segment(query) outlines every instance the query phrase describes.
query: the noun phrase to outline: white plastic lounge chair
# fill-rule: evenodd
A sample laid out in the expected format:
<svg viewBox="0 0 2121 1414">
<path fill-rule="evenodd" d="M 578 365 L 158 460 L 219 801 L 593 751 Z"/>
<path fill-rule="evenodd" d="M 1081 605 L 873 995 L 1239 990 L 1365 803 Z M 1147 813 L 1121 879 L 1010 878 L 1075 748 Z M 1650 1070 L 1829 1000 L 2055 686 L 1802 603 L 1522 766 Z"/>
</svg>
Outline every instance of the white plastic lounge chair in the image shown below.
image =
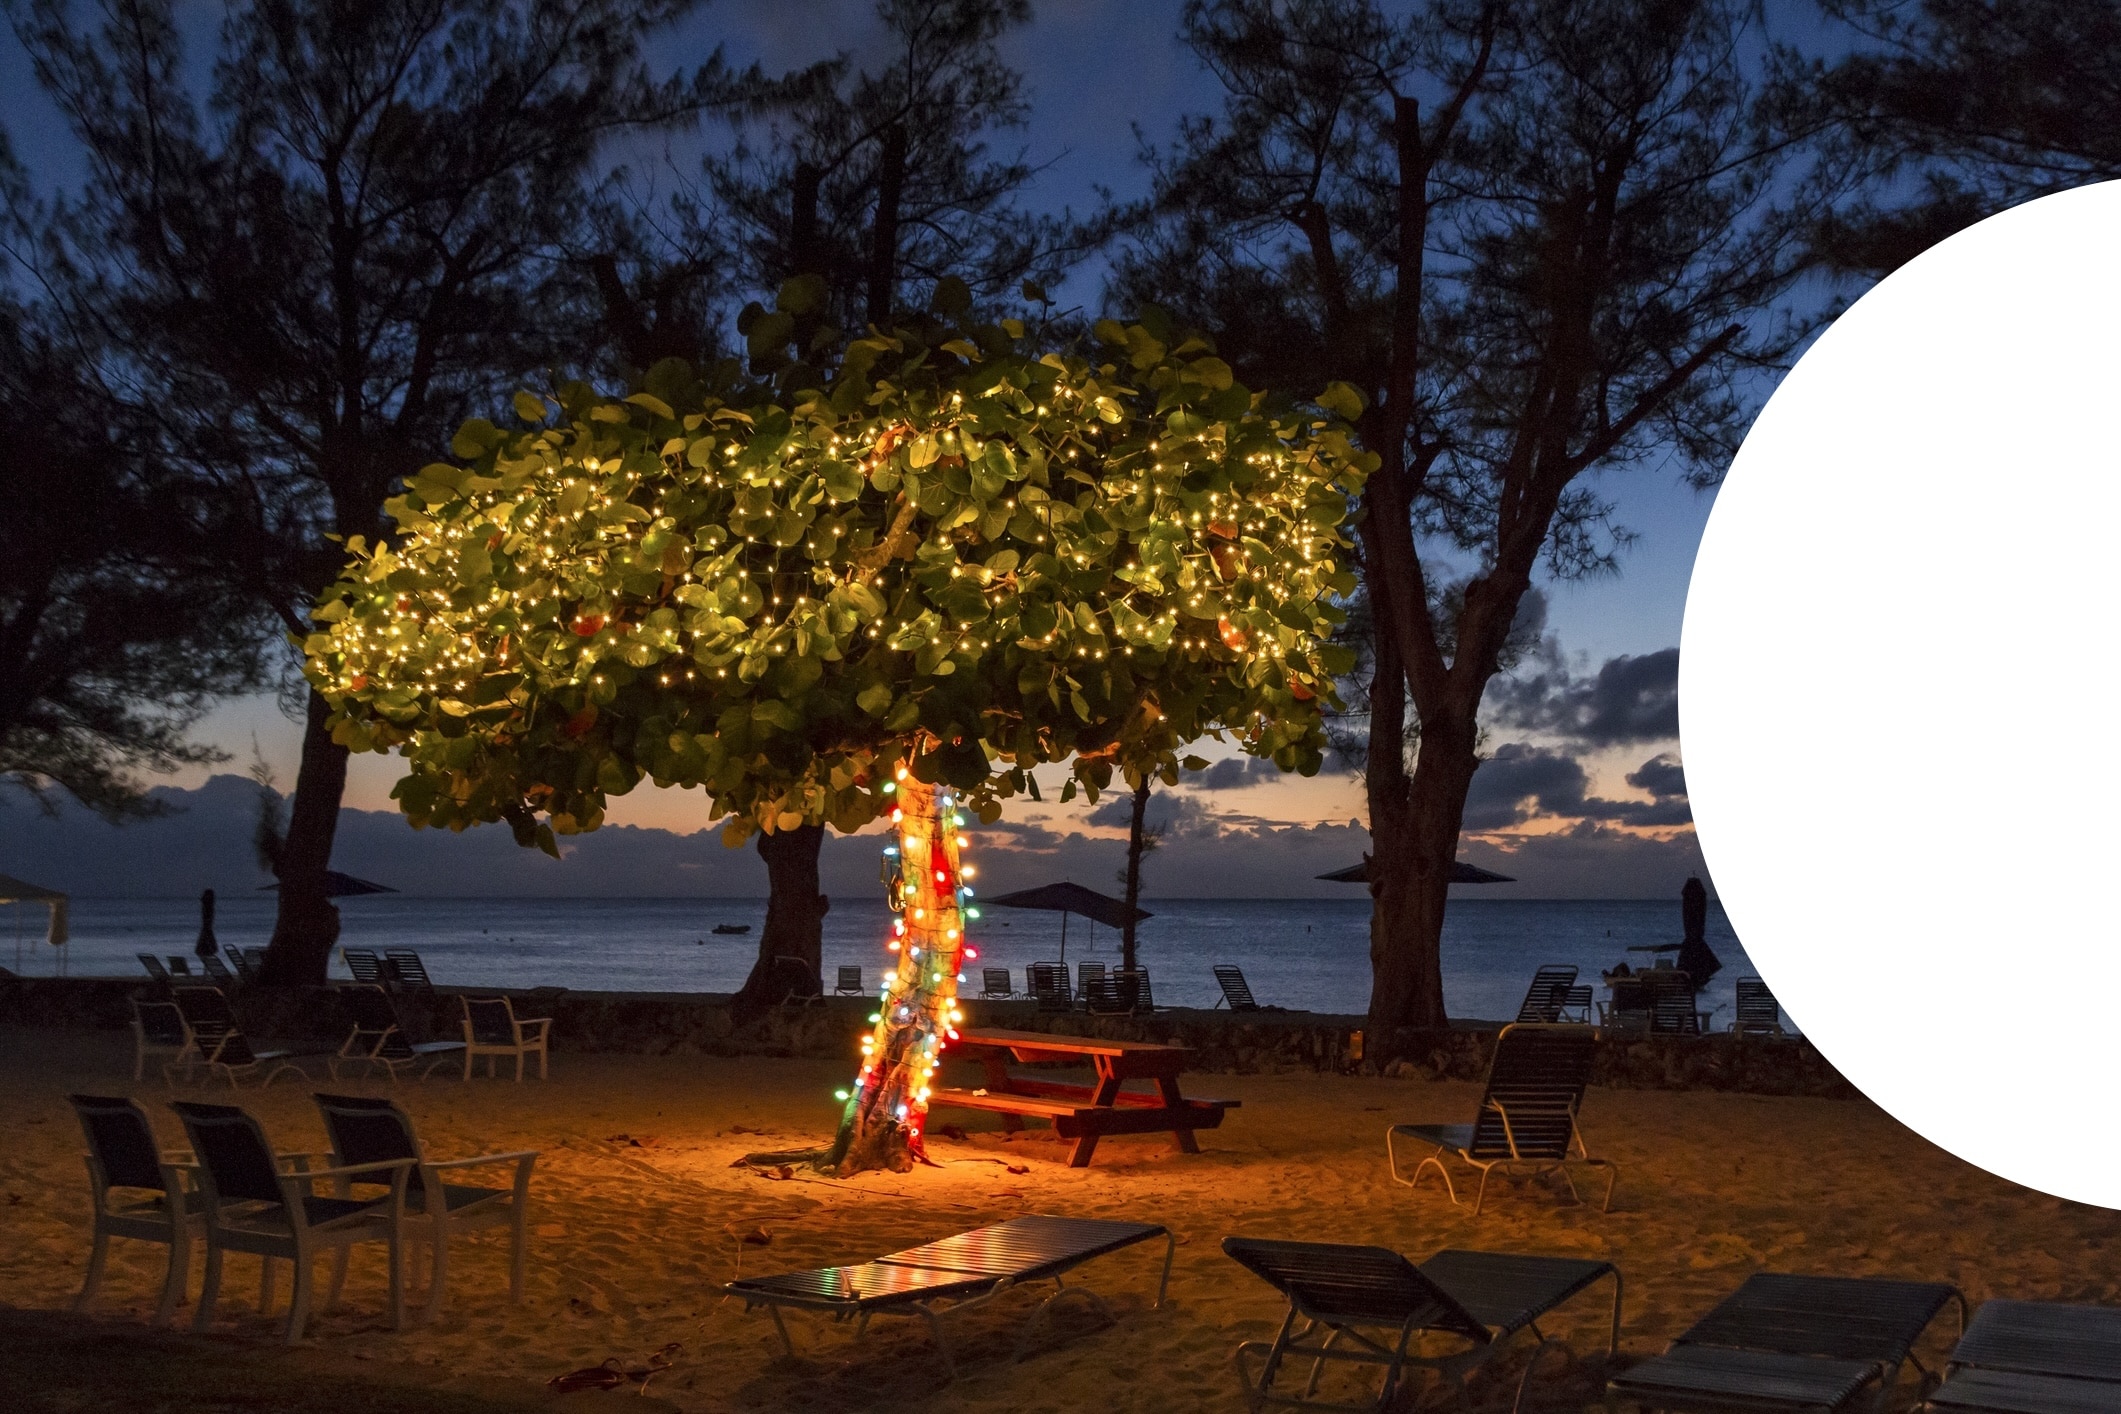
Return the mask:
<svg viewBox="0 0 2121 1414">
<path fill-rule="evenodd" d="M 181 1010 L 174 1002 L 147 1000 L 136 997 L 130 1000 L 133 1014 L 131 1025 L 135 1042 L 135 1081 L 142 1079 L 146 1062 L 151 1057 L 159 1057 L 166 1083 L 174 1071 L 181 1069 L 188 1073 L 193 1057 L 192 1037 Z"/>
<path fill-rule="evenodd" d="M 415 1133 L 410 1117 L 391 1100 L 318 1094 L 315 1099 L 332 1139 L 334 1165 L 354 1168 L 408 1159 L 417 1161 L 406 1181 L 406 1236 L 426 1234 L 432 1244 L 432 1275 L 422 1319 L 431 1319 L 445 1304 L 449 1244 L 455 1234 L 504 1225 L 511 1230 L 510 1300 L 522 1300 L 527 1249 L 529 1187 L 537 1151 L 516 1151 L 443 1161 L 429 1160 Z M 466 1170 L 512 1165 L 515 1170 L 509 1187 L 474 1186 L 450 1182 Z M 355 1183 L 383 1181 L 379 1176 Z"/>
<path fill-rule="evenodd" d="M 1552 964 L 1538 967 L 1515 1019 L 1518 1023 L 1555 1023 L 1561 1020 L 1561 1013 L 1579 970 L 1574 965 Z"/>
<path fill-rule="evenodd" d="M 525 1058 L 531 1054 L 537 1055 L 539 1079 L 547 1079 L 548 1036 L 552 1018 L 517 1019 L 509 997 L 463 998 L 464 1056 L 464 1080 L 471 1080 L 475 1057 L 486 1056 L 489 1079 L 495 1074 L 495 1057 L 512 1056 L 516 1063 L 516 1082 L 522 1082 Z"/>
<path fill-rule="evenodd" d="M 185 1293 L 191 1240 L 205 1233 L 204 1211 L 185 1178 L 192 1158 L 188 1151 L 160 1151 L 145 1111 L 130 1098 L 70 1095 L 88 1145 L 85 1157 L 91 1184 L 93 1214 L 93 1244 L 84 1284 L 71 1307 L 76 1313 L 84 1309 L 101 1284 L 110 1237 L 122 1237 L 166 1244 L 170 1249 L 169 1264 L 160 1301 L 150 1323 L 160 1325 L 170 1319 Z M 126 1190 L 130 1197 L 115 1196 L 112 1190 Z"/>
<path fill-rule="evenodd" d="M 340 951 L 342 958 L 355 982 L 364 985 L 383 985 L 385 981 L 381 959 L 373 950 L 341 947 Z"/>
<path fill-rule="evenodd" d="M 984 1000 L 995 1000 L 1008 999 L 1015 996 L 1011 979 L 1010 969 L 1006 967 L 985 967 L 983 971 L 983 987 L 979 997 Z"/>
<path fill-rule="evenodd" d="M 1218 964 L 1211 968 L 1222 994 L 1221 1000 L 1217 1005 L 1227 1004 L 1232 1012 L 1251 1012 L 1263 1009 L 1254 997 L 1240 968 L 1230 964 Z"/>
<path fill-rule="evenodd" d="M 1502 1353 L 1517 1332 L 1529 1329 L 1539 1342 L 1521 1377 L 1512 1411 L 1520 1407 L 1541 1353 L 1565 1344 L 1544 1334 L 1537 1323 L 1556 1308 L 1607 1276 L 1613 1283 L 1608 1356 L 1617 1350 L 1622 1298 L 1621 1275 L 1609 1262 L 1446 1250 L 1418 1267 L 1386 1248 L 1229 1237 L 1222 1243 L 1225 1253 L 1281 1292 L 1289 1306 L 1274 1342 L 1246 1342 L 1238 1347 L 1237 1366 L 1252 1411 L 1270 1406 L 1380 1412 L 1392 1406 L 1408 1367 L 1432 1369 L 1467 1408 L 1467 1377 Z M 1328 1402 L 1314 1397 L 1329 1361 L 1383 1366 L 1381 1387 L 1373 1403 Z M 1299 1393 L 1275 1388 L 1285 1362 L 1309 1361 L 1309 1376 Z M 1455 1339 L 1456 1347 L 1437 1354 L 1413 1347 L 1426 1332 Z"/>
<path fill-rule="evenodd" d="M 866 992 L 862 977 L 862 968 L 858 965 L 840 965 L 837 970 L 836 995 L 862 995 Z"/>
<path fill-rule="evenodd" d="M 925 1319 L 938 1346 L 946 1378 L 955 1378 L 955 1364 L 935 1302 L 951 1302 L 953 1312 L 982 1305 L 1013 1287 L 1051 1280 L 1057 1290 L 1035 1309 L 1020 1336 L 1015 1354 L 1020 1360 L 1050 1309 L 1064 1298 L 1081 1297 L 1111 1320 L 1110 1310 L 1088 1287 L 1063 1285 L 1065 1275 L 1094 1258 L 1161 1236 L 1168 1243 L 1155 1304 L 1162 1307 L 1176 1240 L 1160 1225 L 1029 1215 L 861 1263 L 730 1282 L 725 1292 L 744 1299 L 747 1311 L 764 1306 L 772 1316 L 786 1350 L 793 1356 L 795 1349 L 781 1314 L 783 1308 L 818 1311 L 855 1323 L 858 1337 L 875 1314 L 917 1315 Z"/>
<path fill-rule="evenodd" d="M 1779 1003 L 1765 983 L 1757 978 L 1740 978 L 1735 983 L 1734 1018 L 1729 1029 L 1735 1034 L 1784 1036 L 1785 1032 L 1781 1024 Z"/>
<path fill-rule="evenodd" d="M 175 999 L 191 1036 L 196 1063 L 227 1080 L 233 1090 L 243 1079 L 262 1075 L 262 1085 L 268 1085 L 285 1070 L 303 1074 L 291 1050 L 255 1050 L 242 1032 L 224 995 L 216 988 L 199 986 L 175 987 Z"/>
<path fill-rule="evenodd" d="M 420 1068 L 421 1079 L 465 1050 L 464 1041 L 412 1043 L 404 1033 L 389 995 L 380 987 L 356 985 L 337 989 L 333 995 L 350 1025 L 348 1037 L 328 1064 L 333 1080 L 339 1079 L 340 1062 L 359 1063 L 365 1071 L 380 1065 L 394 1085 L 400 1069 Z"/>
<path fill-rule="evenodd" d="M 1453 1205 L 1460 1203 L 1443 1156 L 1452 1155 L 1479 1171 L 1480 1179 L 1472 1210 L 1479 1216 L 1489 1178 L 1499 1168 L 1509 1177 L 1559 1173 L 1574 1197 L 1581 1201 L 1567 1167 L 1573 1161 L 1606 1170 L 1608 1181 L 1601 1211 L 1608 1211 L 1618 1169 L 1608 1160 L 1590 1156 L 1582 1138 L 1579 1113 L 1594 1054 L 1595 1032 L 1590 1026 L 1513 1024 L 1500 1031 L 1485 1089 L 1473 1123 L 1458 1125 L 1394 1125 L 1387 1131 L 1388 1163 L 1393 1180 L 1413 1188 L 1430 1166 L 1442 1177 Z M 1401 1174 L 1395 1144 L 1403 1139 L 1429 1144 L 1435 1150 L 1405 1175 Z"/>
<path fill-rule="evenodd" d="M 407 1179 L 413 1160 L 319 1169 L 306 1169 L 306 1159 L 281 1160 L 254 1118 L 234 1107 L 178 1101 L 171 1104 L 183 1121 L 197 1160 L 206 1214 L 207 1258 L 205 1282 L 193 1323 L 195 1332 L 208 1329 L 217 1298 L 224 1252 L 259 1254 L 268 1264 L 260 1310 L 270 1313 L 270 1259 L 283 1258 L 293 1263 L 294 1273 L 285 1338 L 290 1345 L 300 1340 L 310 1312 L 314 1258 L 323 1251 L 369 1241 L 387 1242 L 393 1325 L 403 1329 L 402 1230 Z M 380 1176 L 389 1183 L 387 1195 L 369 1200 L 316 1194 L 314 1185 L 321 1180 L 345 1180 Z M 345 1267 L 339 1266 L 325 1304 L 336 1302 Z"/>
</svg>

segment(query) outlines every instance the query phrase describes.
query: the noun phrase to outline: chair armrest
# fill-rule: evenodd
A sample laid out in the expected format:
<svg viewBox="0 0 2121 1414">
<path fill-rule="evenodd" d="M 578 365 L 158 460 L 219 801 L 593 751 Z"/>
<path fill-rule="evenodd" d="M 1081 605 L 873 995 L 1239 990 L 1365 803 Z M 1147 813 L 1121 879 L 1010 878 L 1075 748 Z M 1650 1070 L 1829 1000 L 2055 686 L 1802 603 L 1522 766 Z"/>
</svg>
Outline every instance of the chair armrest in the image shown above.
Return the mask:
<svg viewBox="0 0 2121 1414">
<path fill-rule="evenodd" d="M 512 1151 L 466 1158 L 428 1163 L 427 1167 L 437 1170 L 453 1169 L 512 1162 L 520 1162 L 538 1157 L 542 1151 Z"/>
<path fill-rule="evenodd" d="M 410 1170 L 418 1165 L 418 1160 L 408 1158 L 399 1160 L 383 1161 L 365 1164 L 340 1166 L 318 1170 L 310 1170 L 299 1175 L 287 1175 L 287 1177 L 301 1177 L 311 1179 L 353 1177 L 360 1175 L 381 1172 L 395 1175 Z"/>
<path fill-rule="evenodd" d="M 537 1027 L 541 1029 L 549 1028 L 553 1018 L 517 1018 L 517 1025 L 522 1028 Z"/>
</svg>

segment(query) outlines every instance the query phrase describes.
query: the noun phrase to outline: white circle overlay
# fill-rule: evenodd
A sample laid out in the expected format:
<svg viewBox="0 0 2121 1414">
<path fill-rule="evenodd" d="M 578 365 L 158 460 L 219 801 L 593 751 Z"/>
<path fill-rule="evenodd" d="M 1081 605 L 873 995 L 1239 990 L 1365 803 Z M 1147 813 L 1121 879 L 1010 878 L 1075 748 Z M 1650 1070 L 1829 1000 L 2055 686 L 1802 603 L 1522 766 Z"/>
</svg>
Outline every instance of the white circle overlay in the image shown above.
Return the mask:
<svg viewBox="0 0 2121 1414">
<path fill-rule="evenodd" d="M 2021 1185 L 2072 1200 L 2121 1209 L 2121 987 L 2114 890 L 2121 853 L 2121 755 L 2114 740 L 2117 675 L 2112 648 L 2121 600 L 2121 181 L 2051 195 L 1992 217 L 1932 248 L 1873 288 L 1829 327 L 1783 381 L 1750 430 L 1712 509 L 1693 573 L 1682 633 L 1680 708 L 1685 770 L 1701 847 L 1734 931 L 1795 1024 L 1843 1075 L 1897 1120 L 1956 1156 Z"/>
</svg>

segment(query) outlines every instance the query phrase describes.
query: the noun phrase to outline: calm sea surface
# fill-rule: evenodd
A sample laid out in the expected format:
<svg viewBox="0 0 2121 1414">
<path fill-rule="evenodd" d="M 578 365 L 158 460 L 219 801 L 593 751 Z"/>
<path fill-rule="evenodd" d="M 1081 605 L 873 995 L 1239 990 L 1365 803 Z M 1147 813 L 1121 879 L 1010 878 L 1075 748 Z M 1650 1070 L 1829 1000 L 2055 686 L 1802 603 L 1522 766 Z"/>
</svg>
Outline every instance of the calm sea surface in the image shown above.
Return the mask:
<svg viewBox="0 0 2121 1414">
<path fill-rule="evenodd" d="M 765 900 L 666 899 L 443 899 L 385 895 L 342 900 L 343 942 L 354 947 L 417 947 L 437 983 L 523 987 L 557 985 L 579 990 L 728 992 L 740 986 L 754 957 Z M 1139 948 L 1160 1004 L 1206 1007 L 1220 997 L 1209 968 L 1223 961 L 1241 966 L 1261 1002 L 1328 1013 L 1360 1013 L 1369 999 L 1368 900 L 1147 900 L 1155 917 L 1139 926 Z M 1513 1017 L 1534 968 L 1552 962 L 1576 964 L 1583 983 L 1620 960 L 1644 961 L 1629 945 L 1677 942 L 1683 933 L 1677 898 L 1668 901 L 1451 901 L 1442 945 L 1447 1007 L 1455 1018 Z M 67 964 L 72 975 L 142 975 L 134 953 L 190 954 L 197 932 L 197 905 L 192 899 L 75 899 Z M 990 908 L 970 931 L 984 966 L 1008 966 L 1021 989 L 1025 964 L 1061 957 L 1061 917 L 1057 915 Z M 879 899 L 836 899 L 825 924 L 824 955 L 828 984 L 839 965 L 860 965 L 872 987 L 884 962 L 889 913 Z M 0 908 L 0 960 L 13 967 L 19 940 L 21 971 L 47 976 L 56 970 L 55 949 L 45 946 L 42 908 Z M 1717 1029 L 1728 1023 L 1733 979 L 1754 972 L 1719 906 L 1711 904 L 1706 937 L 1725 965 L 1705 993 Z M 224 899 L 215 924 L 221 943 L 262 946 L 272 927 L 271 899 Z M 1070 917 L 1065 960 L 1117 963 L 1118 933 Z M 722 923 L 751 925 L 747 935 L 715 936 L 710 929 Z"/>
</svg>

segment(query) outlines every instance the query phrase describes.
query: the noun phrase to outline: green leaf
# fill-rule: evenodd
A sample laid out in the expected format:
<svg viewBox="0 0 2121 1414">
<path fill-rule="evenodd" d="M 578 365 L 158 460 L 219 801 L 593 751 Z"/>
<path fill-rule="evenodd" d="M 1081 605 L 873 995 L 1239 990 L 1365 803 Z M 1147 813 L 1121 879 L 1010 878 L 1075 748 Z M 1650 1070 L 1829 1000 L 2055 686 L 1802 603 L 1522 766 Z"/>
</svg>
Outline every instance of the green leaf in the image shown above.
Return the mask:
<svg viewBox="0 0 2121 1414">
<path fill-rule="evenodd" d="M 894 695 L 888 683 L 878 682 L 869 686 L 856 695 L 856 704 L 872 717 L 882 717 L 891 706 Z"/>
<path fill-rule="evenodd" d="M 972 294 L 968 284 L 961 278 L 955 275 L 946 275 L 937 281 L 930 302 L 931 310 L 944 315 L 953 317 L 964 313 L 970 309 L 972 302 Z"/>
<path fill-rule="evenodd" d="M 545 401 L 536 395 L 527 391 L 518 391 L 513 398 L 513 404 L 518 416 L 526 423 L 542 424 L 547 416 L 547 407 Z"/>
<path fill-rule="evenodd" d="M 1359 419 L 1366 407 L 1366 401 L 1360 391 L 1345 382 L 1336 380 L 1328 384 L 1316 400 L 1319 406 L 1350 423 Z"/>
</svg>

